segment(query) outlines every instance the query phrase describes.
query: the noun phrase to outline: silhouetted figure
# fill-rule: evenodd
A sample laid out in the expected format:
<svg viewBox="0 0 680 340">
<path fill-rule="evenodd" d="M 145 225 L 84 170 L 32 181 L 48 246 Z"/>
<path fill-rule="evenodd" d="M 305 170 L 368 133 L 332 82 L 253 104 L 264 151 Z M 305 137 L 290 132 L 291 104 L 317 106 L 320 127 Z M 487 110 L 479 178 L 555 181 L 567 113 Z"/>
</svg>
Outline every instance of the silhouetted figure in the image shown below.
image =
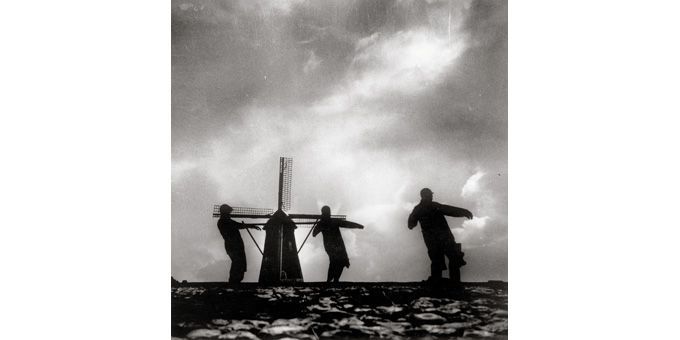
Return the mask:
<svg viewBox="0 0 680 340">
<path fill-rule="evenodd" d="M 231 219 L 230 215 L 233 209 L 227 204 L 220 205 L 220 217 L 217 223 L 218 228 L 225 242 L 225 249 L 232 262 L 229 274 L 229 283 L 238 283 L 242 281 L 244 274 L 247 270 L 246 257 L 244 249 L 244 244 L 239 231 L 241 229 L 251 228 L 252 229 L 261 230 L 261 228 L 254 226 L 247 226 L 243 223 L 239 223 Z"/>
<path fill-rule="evenodd" d="M 429 188 L 425 188 L 420 191 L 421 198 L 421 202 L 415 206 L 408 219 L 408 229 L 414 229 L 419 221 L 420 222 L 422 234 L 428 251 L 428 255 L 431 261 L 431 275 L 430 279 L 435 282 L 441 280 L 442 276 L 442 270 L 446 269 L 444 256 L 448 257 L 449 261 L 449 265 L 450 279 L 455 283 L 460 283 L 460 267 L 465 264 L 462 258 L 463 254 L 458 247 L 446 220 L 445 216 L 473 218 L 472 212 L 465 209 L 442 204 L 433 201 L 433 193 Z"/>
<path fill-rule="evenodd" d="M 349 268 L 350 264 L 344 243 L 339 229 L 340 227 L 347 228 L 364 229 L 362 225 L 353 222 L 334 219 L 331 218 L 331 212 L 330 207 L 326 206 L 321 208 L 322 217 L 315 226 L 313 232 L 315 238 L 319 233 L 323 234 L 324 247 L 329 257 L 329 266 L 327 278 L 327 282 L 338 282 L 344 268 L 345 267 Z"/>
</svg>

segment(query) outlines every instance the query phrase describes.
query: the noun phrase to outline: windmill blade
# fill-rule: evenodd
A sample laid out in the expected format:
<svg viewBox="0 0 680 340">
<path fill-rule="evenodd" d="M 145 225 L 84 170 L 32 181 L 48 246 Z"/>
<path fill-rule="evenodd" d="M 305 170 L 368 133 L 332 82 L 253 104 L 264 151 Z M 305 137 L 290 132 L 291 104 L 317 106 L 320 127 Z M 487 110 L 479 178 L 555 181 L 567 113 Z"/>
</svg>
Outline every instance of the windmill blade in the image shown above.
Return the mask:
<svg viewBox="0 0 680 340">
<path fill-rule="evenodd" d="M 322 216 L 318 214 L 290 214 L 288 215 L 291 219 L 295 219 L 297 224 L 297 220 L 314 220 L 321 219 Z M 331 218 L 336 219 L 344 220 L 346 219 L 346 215 L 331 215 Z"/>
<path fill-rule="evenodd" d="M 297 225 L 312 224 L 314 224 L 317 219 L 294 219 L 294 223 Z"/>
<path fill-rule="evenodd" d="M 231 216 L 233 217 L 248 218 L 267 218 L 274 213 L 273 209 L 263 208 L 234 207 L 232 207 L 232 211 Z M 213 213 L 213 217 L 220 217 L 220 205 L 214 205 Z"/>
<path fill-rule="evenodd" d="M 232 216 L 237 214 L 242 215 L 270 215 L 274 213 L 273 209 L 263 208 L 258 208 L 238 207 L 234 207 L 232 212 Z"/>
<path fill-rule="evenodd" d="M 291 206 L 291 196 L 292 176 L 292 172 L 293 162 L 292 158 L 284 157 L 280 157 L 279 182 L 278 204 L 278 208 L 284 211 L 290 210 Z"/>
</svg>

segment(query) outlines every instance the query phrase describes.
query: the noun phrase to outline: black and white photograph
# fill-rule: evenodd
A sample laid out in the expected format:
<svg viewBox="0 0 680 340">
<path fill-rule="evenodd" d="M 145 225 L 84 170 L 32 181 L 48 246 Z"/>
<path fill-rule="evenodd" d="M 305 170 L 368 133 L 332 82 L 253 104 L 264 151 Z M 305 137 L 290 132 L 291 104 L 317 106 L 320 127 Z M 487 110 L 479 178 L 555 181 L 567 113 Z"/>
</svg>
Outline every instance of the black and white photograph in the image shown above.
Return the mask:
<svg viewBox="0 0 680 340">
<path fill-rule="evenodd" d="M 401 1 L 385 0 L 329 1 L 185 1 L 172 1 L 172 256 L 172 337 L 177 339 L 476 338 L 507 339 L 508 329 L 507 2 L 483 0 Z"/>
<path fill-rule="evenodd" d="M 34 0 L 2 3 L 0 70 L 0 305 L 1 339 L 170 339 L 174 340 L 473 339 L 675 339 L 680 282 L 677 211 L 680 182 L 678 102 L 680 5 L 670 1 L 432 0 L 245 0 L 57 1 Z"/>
</svg>

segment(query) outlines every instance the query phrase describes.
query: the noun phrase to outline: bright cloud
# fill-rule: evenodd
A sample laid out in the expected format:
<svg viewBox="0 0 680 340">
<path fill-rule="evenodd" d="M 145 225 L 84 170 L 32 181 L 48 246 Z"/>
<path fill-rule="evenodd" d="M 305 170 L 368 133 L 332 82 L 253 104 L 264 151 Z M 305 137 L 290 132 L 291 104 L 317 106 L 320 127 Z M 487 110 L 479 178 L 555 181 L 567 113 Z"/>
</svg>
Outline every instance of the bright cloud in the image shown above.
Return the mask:
<svg viewBox="0 0 680 340">
<path fill-rule="evenodd" d="M 461 38 L 452 41 L 430 30 L 421 29 L 413 31 L 402 31 L 389 35 L 374 34 L 357 42 L 355 55 L 346 80 L 333 94 L 318 102 L 315 108 L 320 113 L 344 113 L 355 105 L 359 105 L 364 101 L 371 101 L 387 95 L 400 94 L 414 95 L 422 92 L 437 85 L 447 71 L 454 66 L 456 58 L 465 50 L 466 44 L 465 39 Z"/>
<path fill-rule="evenodd" d="M 462 223 L 462 227 L 465 228 L 472 228 L 481 229 L 485 227 L 487 223 L 487 222 L 490 218 L 489 216 L 479 217 L 475 216 L 470 220 L 466 220 Z"/>
<path fill-rule="evenodd" d="M 309 53 L 309 57 L 303 68 L 303 73 L 307 74 L 315 70 L 321 63 L 321 59 L 318 58 L 314 52 L 315 51 L 310 51 Z"/>
<path fill-rule="evenodd" d="M 304 0 L 239 0 L 240 4 L 244 7 L 256 11 L 260 11 L 264 13 L 269 15 L 274 14 L 289 14 L 294 6 L 304 2 Z"/>
<path fill-rule="evenodd" d="M 180 180 L 185 174 L 191 170 L 195 169 L 199 165 L 194 161 L 185 160 L 183 161 L 172 162 L 171 174 L 173 182 Z"/>
<path fill-rule="evenodd" d="M 476 173 L 469 177 L 461 191 L 461 197 L 468 197 L 476 193 L 480 190 L 480 185 L 479 183 L 482 177 L 484 177 L 485 173 L 481 171 L 477 171 Z"/>
<path fill-rule="evenodd" d="M 353 68 L 360 73 L 352 84 L 352 90 L 358 95 L 369 98 L 386 91 L 417 93 L 437 82 L 447 69 L 466 47 L 462 39 L 452 42 L 428 30 L 419 30 L 417 31 L 406 31 L 399 32 L 382 40 L 378 39 L 373 43 L 364 41 L 353 61 Z"/>
</svg>

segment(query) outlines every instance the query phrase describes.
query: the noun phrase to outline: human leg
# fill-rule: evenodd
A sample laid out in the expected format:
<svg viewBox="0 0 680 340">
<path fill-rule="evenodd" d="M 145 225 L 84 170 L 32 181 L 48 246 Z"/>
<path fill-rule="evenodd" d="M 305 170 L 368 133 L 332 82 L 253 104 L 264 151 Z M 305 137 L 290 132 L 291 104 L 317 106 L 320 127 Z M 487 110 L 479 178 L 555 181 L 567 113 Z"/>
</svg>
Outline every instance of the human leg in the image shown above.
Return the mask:
<svg viewBox="0 0 680 340">
<path fill-rule="evenodd" d="M 227 249 L 227 253 L 231 260 L 231 265 L 229 273 L 229 283 L 239 283 L 243 280 L 244 274 L 246 270 L 246 257 L 244 249 Z"/>
<path fill-rule="evenodd" d="M 334 274 L 333 270 L 334 270 L 333 264 L 332 261 L 329 265 L 327 275 L 327 282 L 331 282 L 333 280 Z"/>
<path fill-rule="evenodd" d="M 236 256 L 232 257 L 232 262 L 230 270 L 229 279 L 229 283 L 239 283 L 243 280 L 245 269 L 245 258 Z"/>
<path fill-rule="evenodd" d="M 344 268 L 344 264 L 343 263 L 338 261 L 334 261 L 332 265 L 333 267 L 333 280 L 334 282 L 338 282 Z"/>
<path fill-rule="evenodd" d="M 442 241 L 440 233 L 434 230 L 423 230 L 423 237 L 431 263 L 431 273 L 430 280 L 438 281 L 442 276 L 442 270 L 446 270 Z"/>
<path fill-rule="evenodd" d="M 454 240 L 450 240 L 446 245 L 445 252 L 446 256 L 449 260 L 449 272 L 450 280 L 454 283 L 460 283 L 460 267 L 466 263 L 462 259 L 462 253 L 458 247 L 461 245 L 456 244 Z"/>
<path fill-rule="evenodd" d="M 332 281 L 334 278 L 334 264 L 333 257 L 332 259 L 329 255 L 329 265 L 327 275 L 327 282 L 332 282 Z"/>
<path fill-rule="evenodd" d="M 445 263 L 444 254 L 439 247 L 431 243 L 428 249 L 428 256 L 431 261 L 431 278 L 434 280 L 440 279 L 442 276 L 442 270 L 445 269 Z"/>
</svg>

